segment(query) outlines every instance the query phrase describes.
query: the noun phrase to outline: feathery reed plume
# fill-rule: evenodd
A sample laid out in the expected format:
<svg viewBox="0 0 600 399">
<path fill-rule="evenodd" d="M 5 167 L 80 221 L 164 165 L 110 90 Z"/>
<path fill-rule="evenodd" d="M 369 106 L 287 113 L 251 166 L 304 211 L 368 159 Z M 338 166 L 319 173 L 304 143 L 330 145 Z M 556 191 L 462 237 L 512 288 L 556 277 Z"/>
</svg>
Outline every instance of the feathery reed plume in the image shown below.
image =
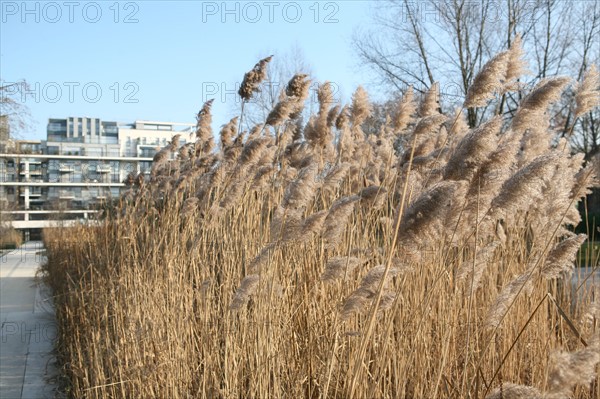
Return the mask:
<svg viewBox="0 0 600 399">
<path fill-rule="evenodd" d="M 243 101 L 248 101 L 252 97 L 253 93 L 260 90 L 260 83 L 266 78 L 267 70 L 267 65 L 271 60 L 273 56 L 270 56 L 261 60 L 255 65 L 253 69 L 245 74 L 241 85 L 238 92 Z"/>
<path fill-rule="evenodd" d="M 302 210 L 293 208 L 289 209 L 279 206 L 274 213 L 271 223 L 270 237 L 272 242 L 282 242 L 286 243 L 290 241 L 298 241 L 303 228 L 302 215 Z"/>
<path fill-rule="evenodd" d="M 489 155 L 488 159 L 483 162 L 472 178 L 470 184 L 466 197 L 468 201 L 466 207 L 466 215 L 465 222 L 467 225 L 476 219 L 481 220 L 484 216 L 480 210 L 489 208 L 493 199 L 498 196 L 501 188 L 505 181 L 510 177 L 512 168 L 516 161 L 517 153 L 520 147 L 520 137 L 510 130 L 503 135 L 503 141 L 496 150 Z"/>
<path fill-rule="evenodd" d="M 330 82 L 326 82 L 319 86 L 317 94 L 319 103 L 319 110 L 317 116 L 312 116 L 305 128 L 304 132 L 304 136 L 307 142 L 313 146 L 321 150 L 333 150 L 328 148 L 331 144 L 332 140 L 331 133 L 331 129 L 328 122 L 329 112 L 329 108 L 333 101 L 333 96 L 332 87 Z"/>
<path fill-rule="evenodd" d="M 547 399 L 539 390 L 533 387 L 529 386 L 512 384 L 513 383 L 504 383 L 489 394 L 484 399 Z"/>
<path fill-rule="evenodd" d="M 471 279 L 466 282 L 467 292 L 468 295 L 473 295 L 479 286 L 483 274 L 493 258 L 495 250 L 500 243 L 498 241 L 494 241 L 481 248 L 479 248 L 475 254 L 475 258 L 472 262 L 471 259 L 466 259 L 460 266 L 457 271 L 456 276 L 456 280 L 465 280 L 471 274 Z"/>
<path fill-rule="evenodd" d="M 310 80 L 306 80 L 307 75 L 303 74 L 297 74 L 289 81 L 285 91 L 281 93 L 279 101 L 269 114 L 265 123 L 268 125 L 275 126 L 282 124 L 286 120 L 290 119 L 292 120 L 299 117 L 304 107 L 304 103 L 309 94 Z"/>
<path fill-rule="evenodd" d="M 231 209 L 235 205 L 236 205 L 243 196 L 246 191 L 247 175 L 249 168 L 238 168 L 237 171 L 238 172 L 235 176 L 224 196 L 220 202 L 219 201 L 219 206 L 225 210 Z"/>
<path fill-rule="evenodd" d="M 134 186 L 140 190 L 144 188 L 146 180 L 143 172 L 140 172 L 136 177 L 134 182 Z"/>
<path fill-rule="evenodd" d="M 206 154 L 211 152 L 214 146 L 213 142 L 212 121 L 211 109 L 214 99 L 210 99 L 204 103 L 197 115 L 196 136 L 198 143 L 196 149 Z"/>
<path fill-rule="evenodd" d="M 333 248 L 341 242 L 343 233 L 346 227 L 348 220 L 354 209 L 354 204 L 361 198 L 355 195 L 355 196 L 344 197 L 338 200 L 332 205 L 324 222 L 324 227 L 323 238 L 326 244 L 326 248 Z"/>
<path fill-rule="evenodd" d="M 166 146 L 161 149 L 154 155 L 151 170 L 151 177 L 154 178 L 161 173 L 161 172 L 166 165 L 171 155 L 171 151 L 170 146 Z"/>
<path fill-rule="evenodd" d="M 409 124 L 412 120 L 412 118 L 415 113 L 417 107 L 414 101 L 414 93 L 413 88 L 414 87 L 410 86 L 405 92 L 399 104 L 392 126 L 395 132 L 398 133 L 404 130 Z"/>
<path fill-rule="evenodd" d="M 346 176 L 350 167 L 350 163 L 343 162 L 330 169 L 325 176 L 323 181 L 322 190 L 327 191 L 331 191 L 337 189 L 340 185 Z"/>
<path fill-rule="evenodd" d="M 262 124 L 256 124 L 256 125 L 252 127 L 252 128 L 248 134 L 247 141 L 252 140 L 258 138 L 262 131 L 263 131 L 264 125 Z"/>
<path fill-rule="evenodd" d="M 268 262 L 276 248 L 276 243 L 269 243 L 263 247 L 257 256 L 252 260 L 248 266 L 247 272 L 251 274 L 259 274 L 262 270 L 262 266 Z"/>
<path fill-rule="evenodd" d="M 419 107 L 418 114 L 421 117 L 426 117 L 435 115 L 440 113 L 439 112 L 440 87 L 438 82 L 435 82 L 429 89 L 425 95 Z"/>
<path fill-rule="evenodd" d="M 579 249 L 583 243 L 587 238 L 587 234 L 580 234 L 566 239 L 557 244 L 548 254 L 547 258 L 541 270 L 541 275 L 547 279 L 553 279 L 558 277 L 562 274 L 571 272 Z"/>
<path fill-rule="evenodd" d="M 569 82 L 570 78 L 560 77 L 554 78 L 547 78 L 540 81 L 536 86 L 533 91 L 526 96 L 521 102 L 519 107 L 512 121 L 512 129 L 518 132 L 522 132 L 531 126 L 535 126 L 543 115 L 550 103 L 558 99 L 564 86 Z"/>
<path fill-rule="evenodd" d="M 377 186 L 369 186 L 360 191 L 358 195 L 360 198 L 360 205 L 365 209 L 378 209 L 382 207 L 385 202 L 387 198 L 387 190 L 385 187 Z"/>
<path fill-rule="evenodd" d="M 240 285 L 236 291 L 229 308 L 231 310 L 238 310 L 247 303 L 251 296 L 255 294 L 260 280 L 260 276 L 256 274 L 252 274 L 247 276 L 241 281 Z"/>
<path fill-rule="evenodd" d="M 272 165 L 276 162 L 276 156 L 279 149 L 275 143 L 272 137 L 268 136 L 263 138 L 265 141 L 266 148 L 262 151 L 257 166 L 261 166 Z"/>
<path fill-rule="evenodd" d="M 296 98 L 288 98 L 290 97 L 281 99 L 269 113 L 265 122 L 266 125 L 277 126 L 283 123 L 290 118 L 290 115 L 297 110 L 298 102 Z"/>
<path fill-rule="evenodd" d="M 519 155 L 519 165 L 521 166 L 529 162 L 536 157 L 545 153 L 551 148 L 552 137 L 549 120 L 544 114 L 551 103 L 559 98 L 562 92 L 563 87 L 569 82 L 569 78 L 549 78 L 541 81 L 536 87 L 521 103 L 512 121 L 512 130 L 523 135 L 521 142 L 522 150 Z"/>
<path fill-rule="evenodd" d="M 554 366 L 548 377 L 548 386 L 547 399 L 557 399 L 571 396 L 573 388 L 577 385 L 589 385 L 596 377 L 596 366 L 600 361 L 600 348 L 597 341 L 582 350 L 570 353 L 563 352 L 555 353 L 552 357 L 552 362 Z"/>
<path fill-rule="evenodd" d="M 182 160 L 187 160 L 192 157 L 195 153 L 195 144 L 193 143 L 188 143 L 181 146 L 178 151 L 178 158 Z"/>
<path fill-rule="evenodd" d="M 532 211 L 538 213 L 539 224 L 548 226 L 569 225 L 576 226 L 581 221 L 581 217 L 576 205 L 572 203 L 576 182 L 575 178 L 576 172 L 581 169 L 583 158 L 583 154 L 577 154 L 571 157 L 568 153 L 569 149 L 564 149 L 567 150 L 562 152 L 550 181 L 560 181 L 561 185 L 555 184 L 549 184 L 543 188 L 543 198 L 553 199 L 550 201 L 541 201 L 537 203 Z M 577 190 L 587 191 L 587 187 L 577 187 Z M 591 180 L 585 183 L 591 183 Z M 562 235 L 561 231 L 558 236 Z"/>
<path fill-rule="evenodd" d="M 482 69 L 475 77 L 473 82 L 468 89 L 466 98 L 464 103 L 464 107 L 468 108 L 485 106 L 489 100 L 493 98 L 496 93 L 500 93 L 503 89 L 507 70 L 507 65 L 509 58 L 509 52 L 505 51 L 496 55 L 484 65 Z"/>
<path fill-rule="evenodd" d="M 448 132 L 447 128 L 444 123 L 440 128 L 438 134 L 437 139 L 435 142 L 434 148 L 439 150 L 442 154 L 446 148 L 446 145 L 448 141 Z"/>
<path fill-rule="evenodd" d="M 317 167 L 315 163 L 310 162 L 308 165 L 301 170 L 298 176 L 286 189 L 281 205 L 284 209 L 301 209 L 307 206 L 309 201 L 313 199 L 317 184 L 315 178 L 317 174 Z"/>
<path fill-rule="evenodd" d="M 412 144 L 407 144 L 407 149 L 403 154 L 400 160 L 400 166 L 405 165 L 409 160 L 411 156 L 418 157 L 428 154 L 434 150 L 436 142 L 438 141 L 438 133 L 442 125 L 446 120 L 446 116 L 439 114 L 437 114 L 421 118 L 407 138 L 407 142 L 412 142 L 416 136 L 416 140 L 414 153 L 409 149 Z"/>
<path fill-rule="evenodd" d="M 423 136 L 428 133 L 436 134 L 439 128 L 447 119 L 444 115 L 438 114 L 431 115 L 421 118 L 415 127 L 412 134 L 415 136 Z"/>
<path fill-rule="evenodd" d="M 130 187 L 133 186 L 133 185 L 135 181 L 136 173 L 132 171 L 133 172 L 129 172 L 123 182 L 126 186 Z"/>
<path fill-rule="evenodd" d="M 505 317 L 511 306 L 520 292 L 529 292 L 533 287 L 532 281 L 534 270 L 529 269 L 522 274 L 516 277 L 505 286 L 495 300 L 488 311 L 485 321 L 486 327 L 490 329 L 499 328 L 500 324 Z"/>
<path fill-rule="evenodd" d="M 497 143 L 497 135 L 502 125 L 502 117 L 496 116 L 487 122 L 472 130 L 459 142 L 456 149 L 448 161 L 444 171 L 444 178 L 452 180 L 465 180 L 470 181 L 476 173 L 479 167 L 489 156 L 494 149 Z"/>
<path fill-rule="evenodd" d="M 320 85 L 317 91 L 317 97 L 319 104 L 319 113 L 327 115 L 327 112 L 329 108 L 334 102 L 332 87 L 331 82 L 327 81 Z"/>
<path fill-rule="evenodd" d="M 301 140 L 302 139 L 303 127 L 303 122 L 302 118 L 297 118 L 293 124 L 289 124 L 286 126 L 286 130 L 284 134 L 284 135 L 289 132 L 291 133 L 291 142 L 297 142 Z"/>
<path fill-rule="evenodd" d="M 354 313 L 364 311 L 367 304 L 376 298 L 378 289 L 382 278 L 386 269 L 386 265 L 381 264 L 370 269 L 368 273 L 363 278 L 359 286 L 344 302 L 342 310 L 342 318 L 347 319 Z M 383 294 L 388 294 L 388 303 L 391 293 L 386 290 L 388 283 L 391 279 L 400 273 L 400 270 L 394 267 L 390 267 L 388 272 L 386 281 L 384 282 L 383 289 L 385 290 Z M 386 309 L 380 308 L 381 311 Z"/>
<path fill-rule="evenodd" d="M 582 82 L 577 86 L 575 97 L 576 102 L 575 117 L 576 118 L 592 110 L 600 105 L 600 77 L 596 65 L 594 63 L 586 73 Z"/>
<path fill-rule="evenodd" d="M 337 119 L 339 113 L 341 109 L 341 105 L 337 104 L 328 111 L 327 118 L 326 122 L 328 127 L 331 128 L 334 126 Z"/>
<path fill-rule="evenodd" d="M 387 291 L 382 293 L 380 300 L 378 309 L 378 313 L 381 312 L 385 311 L 391 308 L 393 304 L 397 297 L 397 295 L 395 292 Z"/>
<path fill-rule="evenodd" d="M 307 142 L 296 141 L 286 147 L 284 155 L 290 166 L 294 168 L 299 169 L 303 168 L 313 163 L 313 157 L 314 153 L 312 148 Z"/>
<path fill-rule="evenodd" d="M 258 191 L 264 188 L 267 180 L 272 173 L 276 169 L 271 165 L 267 165 L 263 166 L 260 166 L 254 175 L 252 189 Z"/>
<path fill-rule="evenodd" d="M 358 86 L 352 97 L 352 106 L 350 110 L 350 113 L 353 127 L 359 127 L 372 113 L 372 107 L 369 101 L 368 94 L 362 86 Z"/>
<path fill-rule="evenodd" d="M 534 90 L 525 97 L 520 104 L 520 110 L 528 110 L 545 109 L 551 102 L 557 100 L 560 96 L 562 90 L 565 85 L 568 84 L 571 79 L 567 77 L 557 77 L 553 78 L 547 78 L 542 80 L 535 86 Z"/>
<path fill-rule="evenodd" d="M 371 142 L 377 158 L 373 163 L 379 163 L 380 169 L 388 165 L 396 164 L 397 160 L 396 153 L 391 138 L 383 137 L 375 139 L 375 136 L 369 136 L 373 138 Z"/>
<path fill-rule="evenodd" d="M 592 159 L 585 167 L 580 169 L 575 166 L 574 165 L 573 170 L 578 170 L 574 177 L 574 182 L 569 198 L 572 199 L 582 199 L 587 195 L 592 194 L 591 188 L 599 186 L 600 182 L 596 173 L 598 169 L 595 164 L 598 159 Z"/>
<path fill-rule="evenodd" d="M 559 159 L 557 154 L 551 153 L 538 157 L 518 171 L 503 184 L 500 194 L 492 201 L 492 205 L 494 212 L 506 215 L 511 214 L 519 210 L 525 209 L 532 203 L 541 197 L 543 188 L 549 181 L 553 174 Z"/>
<path fill-rule="evenodd" d="M 153 158 L 153 165 L 156 164 L 161 165 L 165 163 L 168 159 L 171 153 L 171 151 L 170 146 L 165 146 L 156 153 Z"/>
<path fill-rule="evenodd" d="M 266 138 L 260 138 L 247 141 L 242 150 L 239 160 L 241 164 L 249 167 L 254 165 L 258 163 L 263 152 L 264 151 L 269 140 Z"/>
<path fill-rule="evenodd" d="M 348 105 L 345 105 L 340 112 L 337 117 L 335 121 L 335 125 L 336 129 L 341 130 L 348 126 L 349 122 L 350 114 L 350 109 Z"/>
<path fill-rule="evenodd" d="M 172 151 L 174 151 L 178 149 L 179 147 L 181 134 L 175 134 L 171 139 L 170 143 L 169 144 L 169 149 Z"/>
<path fill-rule="evenodd" d="M 600 322 L 600 300 L 597 296 L 594 301 L 589 304 L 585 312 L 581 318 L 581 324 L 586 328 L 594 329 L 595 325 L 593 324 Z"/>
<path fill-rule="evenodd" d="M 306 240 L 310 238 L 312 234 L 320 232 L 323 228 L 324 222 L 328 214 L 328 210 L 322 210 L 311 215 L 307 217 L 303 220 L 302 229 L 300 236 L 300 240 Z"/>
<path fill-rule="evenodd" d="M 351 272 L 357 267 L 367 262 L 363 259 L 351 256 L 337 256 L 329 259 L 326 265 L 325 270 L 321 276 L 321 280 L 325 282 L 332 282 L 336 280 L 344 278 L 348 278 Z"/>
<path fill-rule="evenodd" d="M 431 237 L 434 232 L 438 230 L 439 224 L 443 221 L 447 221 L 452 204 L 461 190 L 462 182 L 450 181 L 444 181 L 434 185 L 428 190 L 422 193 L 405 211 L 400 224 L 398 238 L 399 241 L 410 241 L 419 243 Z"/>
<path fill-rule="evenodd" d="M 461 139 L 469 131 L 469 127 L 466 120 L 465 114 L 460 107 L 456 107 L 452 116 L 448 118 L 446 124 L 448 131 L 448 135 L 450 138 L 451 142 L 455 142 Z"/>
<path fill-rule="evenodd" d="M 191 197 L 187 199 L 186 200 L 182 206 L 182 210 L 181 212 L 184 217 L 189 216 L 193 214 L 197 208 L 199 201 L 197 197 Z"/>
<path fill-rule="evenodd" d="M 227 148 L 232 146 L 234 137 L 236 137 L 237 133 L 237 129 L 238 117 L 236 116 L 230 120 L 227 124 L 223 125 L 220 134 L 222 146 L 223 149 L 227 149 Z"/>
<path fill-rule="evenodd" d="M 506 71 L 505 84 L 502 92 L 517 90 L 519 89 L 518 79 L 523 75 L 529 73 L 527 66 L 528 64 L 524 57 L 524 51 L 522 47 L 522 40 L 520 35 L 517 35 L 514 39 L 508 51 L 508 57 Z"/>
<path fill-rule="evenodd" d="M 286 87 L 285 92 L 288 97 L 295 97 L 301 99 L 305 99 L 308 97 L 310 86 L 310 81 L 307 74 L 297 74 L 292 77 L 288 83 Z"/>
</svg>

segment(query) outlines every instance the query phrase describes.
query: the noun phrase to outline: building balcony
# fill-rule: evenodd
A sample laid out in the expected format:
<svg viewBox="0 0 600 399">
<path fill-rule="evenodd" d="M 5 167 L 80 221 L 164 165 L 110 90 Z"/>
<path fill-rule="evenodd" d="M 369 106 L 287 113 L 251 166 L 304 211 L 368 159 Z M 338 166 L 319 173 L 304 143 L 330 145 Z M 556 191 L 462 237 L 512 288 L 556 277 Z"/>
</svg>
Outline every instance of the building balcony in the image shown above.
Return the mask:
<svg viewBox="0 0 600 399">
<path fill-rule="evenodd" d="M 75 197 L 75 196 L 72 192 L 66 191 L 61 191 L 59 194 L 59 199 L 74 199 Z"/>
<path fill-rule="evenodd" d="M 40 191 L 30 191 L 28 195 L 30 198 L 33 197 L 40 197 L 42 196 L 42 192 Z M 22 197 L 24 197 L 26 193 L 25 192 L 21 192 L 20 195 Z"/>
<path fill-rule="evenodd" d="M 40 169 L 36 169 L 32 170 L 29 170 L 29 175 L 32 176 L 39 176 L 42 174 L 42 170 Z M 20 175 L 26 175 L 28 171 L 22 170 L 20 171 Z"/>
<path fill-rule="evenodd" d="M 70 173 L 74 172 L 74 167 L 70 165 L 59 165 L 59 172 L 64 173 Z"/>
<path fill-rule="evenodd" d="M 111 171 L 111 166 L 109 165 L 97 165 L 96 168 L 97 173 L 110 173 Z"/>
</svg>

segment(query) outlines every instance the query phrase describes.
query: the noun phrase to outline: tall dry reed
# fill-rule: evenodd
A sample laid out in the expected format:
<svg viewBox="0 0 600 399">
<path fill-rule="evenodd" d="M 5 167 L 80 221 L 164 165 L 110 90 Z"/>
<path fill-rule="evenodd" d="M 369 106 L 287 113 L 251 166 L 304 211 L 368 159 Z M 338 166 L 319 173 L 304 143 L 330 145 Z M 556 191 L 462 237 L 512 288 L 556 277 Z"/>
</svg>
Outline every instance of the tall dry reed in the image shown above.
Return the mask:
<svg viewBox="0 0 600 399">
<path fill-rule="evenodd" d="M 597 286 L 588 282 L 574 286 L 569 277 L 584 236 L 571 234 L 577 204 L 595 182 L 596 167 L 571 154 L 565 141 L 553 146 L 545 112 L 567 82 L 561 78 L 543 81 L 526 97 L 512 122 L 496 115 L 469 131 L 460 109 L 452 118 L 439 114 L 439 88 L 435 85 L 418 107 L 410 89 L 378 135 L 366 136 L 361 126 L 372 111 L 366 91 L 359 87 L 350 106 L 334 105 L 329 84 L 320 85 L 318 113 L 304 124 L 300 120 L 309 81 L 305 75 L 295 75 L 263 125 L 238 133 L 238 120 L 234 119 L 222 129 L 219 148 L 214 150 L 209 101 L 199 111 L 196 142 L 176 150 L 174 142 L 157 157 L 150 182 L 136 175 L 129 179 L 130 189 L 97 225 L 44 233 L 49 259 L 46 270 L 54 291 L 60 328 L 58 348 L 70 396 L 80 398 L 326 398 L 504 398 L 559 397 L 600 398 L 597 372 L 599 336 Z M 477 107 L 513 88 L 523 67 L 520 49 L 513 48 L 485 65 L 465 104 Z M 247 102 L 264 74 L 267 58 L 246 75 L 241 97 Z M 577 103 L 581 111 L 596 105 L 590 84 L 598 77 L 588 74 Z M 538 148 L 532 140 L 541 137 Z"/>
</svg>

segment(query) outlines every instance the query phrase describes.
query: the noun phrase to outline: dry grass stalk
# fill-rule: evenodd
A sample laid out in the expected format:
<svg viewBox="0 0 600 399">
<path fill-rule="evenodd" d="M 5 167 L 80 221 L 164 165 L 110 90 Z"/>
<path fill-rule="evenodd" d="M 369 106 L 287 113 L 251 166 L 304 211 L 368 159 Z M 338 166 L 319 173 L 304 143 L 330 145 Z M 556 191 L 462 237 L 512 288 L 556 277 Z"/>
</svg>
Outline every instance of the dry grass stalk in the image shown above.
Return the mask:
<svg viewBox="0 0 600 399">
<path fill-rule="evenodd" d="M 47 279 L 55 291 L 60 353 L 72 397 L 103 398 L 275 397 L 279 398 L 358 397 L 429 398 L 437 397 L 508 398 L 562 397 L 597 398 L 600 381 L 596 373 L 598 314 L 597 288 L 583 283 L 575 293 L 566 277 L 586 236 L 568 232 L 577 219 L 576 204 L 595 184 L 596 166 L 572 154 L 565 142 L 552 143 L 546 110 L 567 81 L 555 78 L 541 82 L 523 102 L 513 121 L 490 117 L 472 129 L 465 128 L 462 109 L 450 118 L 440 114 L 435 86 L 417 114 L 409 89 L 394 119 L 387 118 L 377 135 L 366 135 L 362 129 L 371 109 L 366 92 L 358 88 L 350 105 L 331 106 L 331 87 L 320 85 L 318 112 L 305 125 L 299 116 L 310 82 L 305 74 L 294 76 L 280 98 L 296 102 L 298 106 L 272 113 L 273 133 L 264 120 L 247 134 L 239 132 L 235 118 L 222 130 L 220 147 L 213 150 L 209 101 L 199 112 L 196 142 L 178 149 L 176 139 L 157 157 L 150 181 L 135 173 L 127 178 L 128 192 L 104 210 L 102 224 L 44 232 L 48 254 Z M 518 79 L 521 67 L 518 41 L 509 49 L 503 88 L 498 80 L 479 78 L 482 85 L 471 97 L 481 102 L 495 91 L 502 93 Z M 247 101 L 263 78 L 266 59 L 247 75 L 242 98 Z M 379 297 L 379 308 L 366 318 L 363 312 Z M 543 306 L 551 295 L 556 306 Z M 556 364 L 548 360 L 556 352 Z M 382 282 L 387 265 L 390 272 Z"/>
</svg>

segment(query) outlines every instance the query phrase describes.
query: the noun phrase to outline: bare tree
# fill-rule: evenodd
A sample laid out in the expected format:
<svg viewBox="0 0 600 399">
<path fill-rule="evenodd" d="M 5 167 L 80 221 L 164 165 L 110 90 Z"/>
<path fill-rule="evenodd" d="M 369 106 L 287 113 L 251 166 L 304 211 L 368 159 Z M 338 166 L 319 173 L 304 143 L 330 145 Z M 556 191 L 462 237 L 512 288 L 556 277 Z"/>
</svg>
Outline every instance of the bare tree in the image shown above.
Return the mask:
<svg viewBox="0 0 600 399">
<path fill-rule="evenodd" d="M 0 137 L 8 140 L 9 133 L 13 136 L 26 129 L 30 126 L 31 118 L 29 108 L 21 102 L 21 95 L 29 89 L 29 86 L 25 80 L 8 83 L 1 79 L 0 80 L 0 129 L 2 129 L 2 133 Z"/>
<path fill-rule="evenodd" d="M 588 66 L 600 60 L 600 47 L 595 39 L 599 34 L 600 9 L 596 1 L 522 0 L 505 0 L 501 3 L 489 0 L 474 1 L 466 0 L 390 0 L 376 3 L 374 13 L 377 31 L 357 33 L 354 38 L 354 46 L 361 61 L 372 69 L 379 78 L 378 83 L 393 91 L 403 92 L 410 84 L 418 94 L 426 92 L 434 82 L 440 82 L 440 92 L 444 99 L 443 104 L 450 107 L 461 104 L 476 74 L 492 55 L 509 47 L 520 34 L 531 73 L 521 84 L 530 86 L 549 75 L 567 75 L 580 80 Z M 512 115 L 521 98 L 521 91 L 516 91 L 493 102 L 487 107 L 467 109 L 467 118 L 470 126 L 475 126 L 491 113 Z M 578 122 L 575 137 L 594 141 L 597 148 L 598 118 L 591 115 Z M 554 110 L 557 130 L 564 136 L 573 124 L 569 98 Z"/>
</svg>

